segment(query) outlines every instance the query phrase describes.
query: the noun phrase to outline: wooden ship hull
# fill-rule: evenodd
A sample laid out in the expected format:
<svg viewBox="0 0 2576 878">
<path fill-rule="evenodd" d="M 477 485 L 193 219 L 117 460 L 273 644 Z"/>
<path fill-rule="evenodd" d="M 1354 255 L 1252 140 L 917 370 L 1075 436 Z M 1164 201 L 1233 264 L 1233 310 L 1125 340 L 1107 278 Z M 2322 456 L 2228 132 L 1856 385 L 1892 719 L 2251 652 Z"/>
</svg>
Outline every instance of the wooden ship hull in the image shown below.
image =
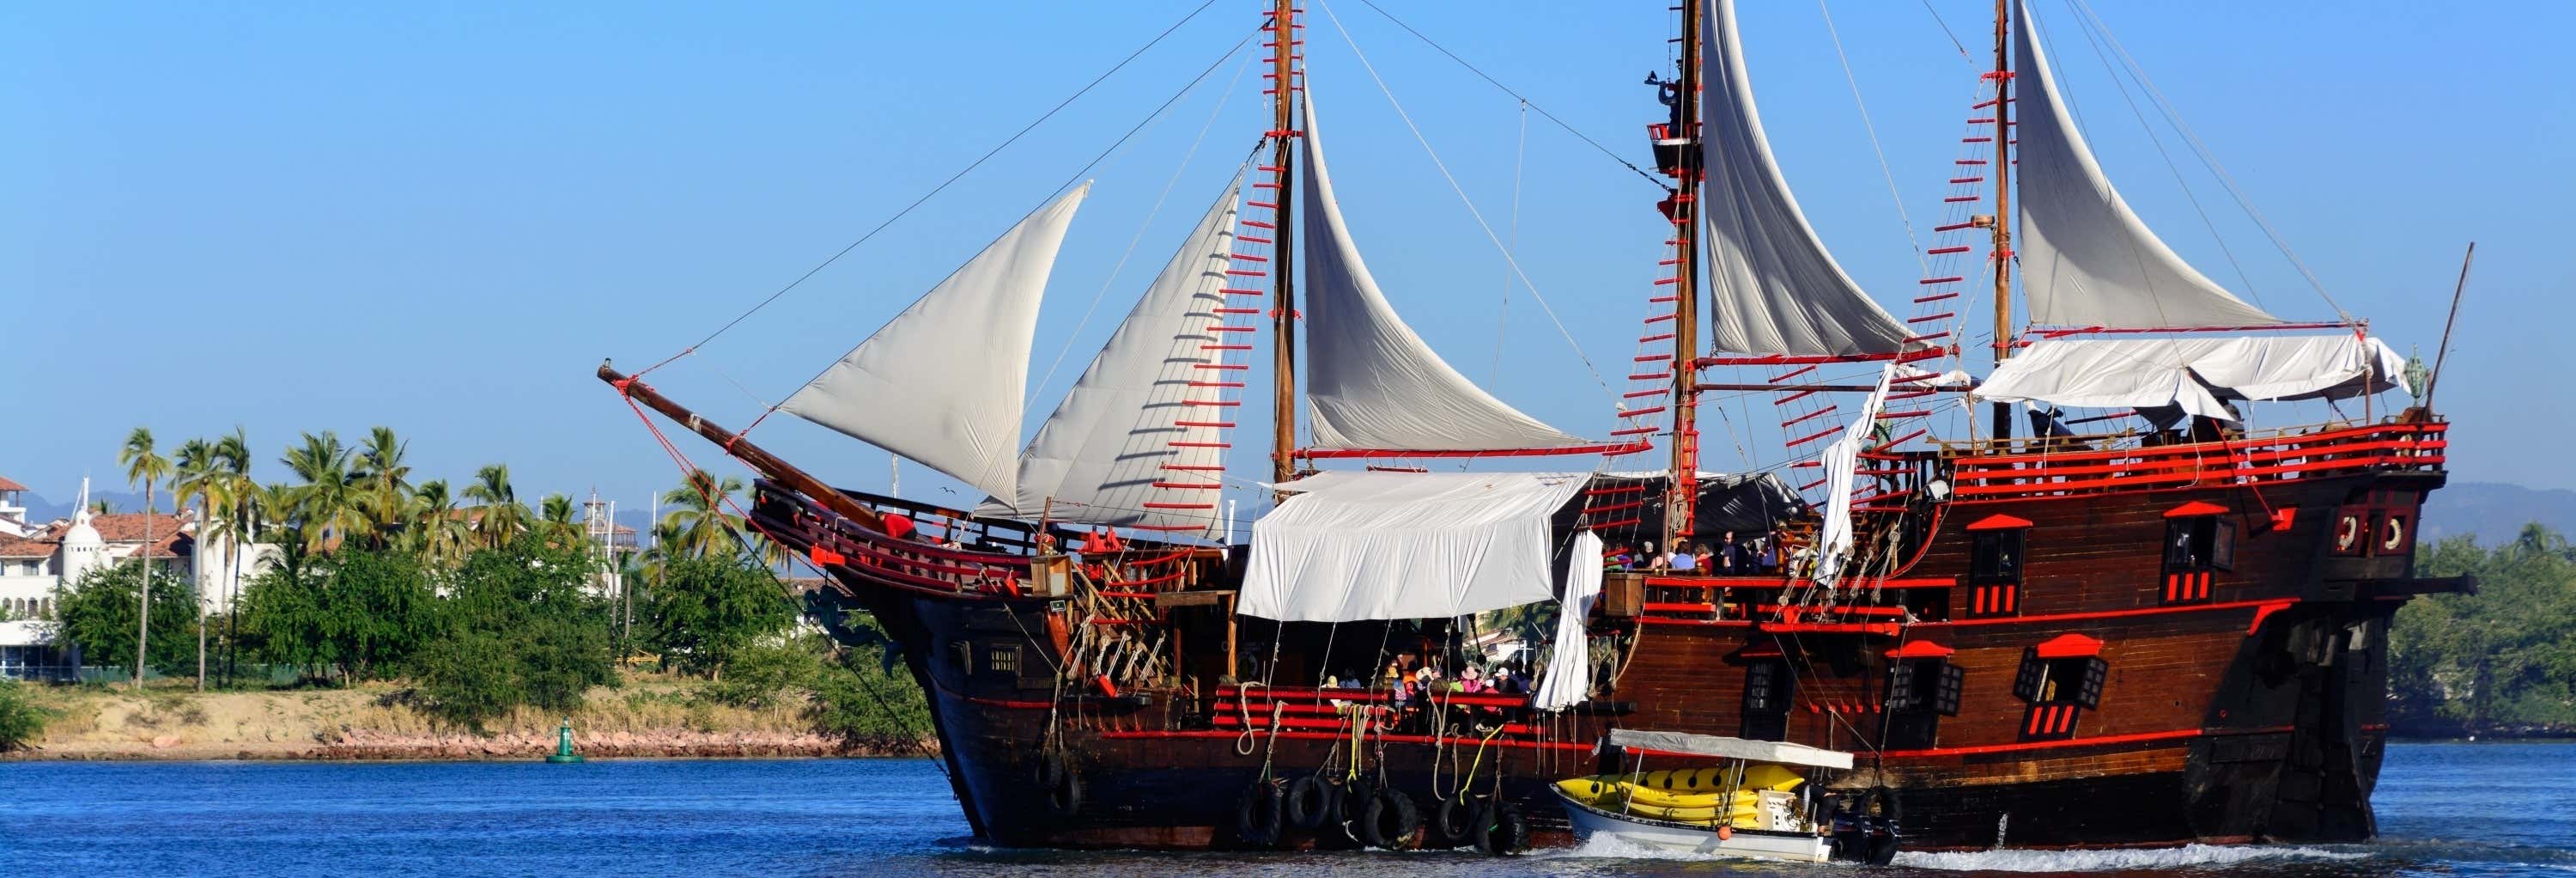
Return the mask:
<svg viewBox="0 0 2576 878">
<path fill-rule="evenodd" d="M 2443 484 L 2443 423 L 2391 423 L 2299 436 L 2111 452 L 1887 453 L 1893 498 L 1863 514 L 1922 522 L 1901 567 L 1844 584 L 1845 606 L 1781 614 L 1773 601 L 1801 584 L 1778 576 L 1617 575 L 1588 625 L 1622 652 L 1596 699 L 1553 715 L 1530 711 L 1525 696 L 1453 695 L 1404 722 L 1383 690 L 1234 686 L 1272 642 L 1270 680 L 1318 680 L 1346 655 L 1375 657 L 1389 633 L 1366 625 L 1277 625 L 1229 613 L 1236 563 L 1228 550 L 1135 544 L 1087 557 L 1046 552 L 1085 534 L 833 490 L 742 441 L 732 451 L 762 472 L 749 524 L 830 573 L 824 608 L 867 612 L 894 640 L 929 701 L 952 790 L 978 836 L 1002 845 L 1189 849 L 1357 845 L 1338 824 L 1247 840 L 1237 815 L 1260 779 L 1347 775 L 1356 712 L 1386 721 L 1361 735 L 1362 767 L 1428 810 L 1461 788 L 1516 803 L 1540 846 L 1573 841 L 1553 781 L 1622 767 L 1595 744 L 1613 726 L 1782 740 L 1860 753 L 1860 764 L 1827 788 L 1893 793 L 1904 847 L 1912 850 L 2364 841 L 2376 832 L 2369 802 L 2385 747 L 2386 630 L 2409 597 L 2469 584 L 2410 577 L 2415 515 L 2424 494 Z M 1980 586 L 1971 571 L 1979 532 L 2016 531 L 2028 551 L 2018 582 Z M 2197 518 L 2235 533 L 2224 565 L 2169 564 L 2170 539 Z M 2070 662 L 2102 665 L 2092 693 L 2027 691 L 2030 665 Z M 1955 667 L 1949 706 L 1896 694 L 1899 663 Z M 633 383 L 624 392 L 719 442 L 734 437 Z M 889 515 L 980 542 L 984 549 L 947 548 L 921 532 L 889 535 Z M 1770 699 L 1747 699 L 1748 685 L 1773 687 Z"/>
</svg>

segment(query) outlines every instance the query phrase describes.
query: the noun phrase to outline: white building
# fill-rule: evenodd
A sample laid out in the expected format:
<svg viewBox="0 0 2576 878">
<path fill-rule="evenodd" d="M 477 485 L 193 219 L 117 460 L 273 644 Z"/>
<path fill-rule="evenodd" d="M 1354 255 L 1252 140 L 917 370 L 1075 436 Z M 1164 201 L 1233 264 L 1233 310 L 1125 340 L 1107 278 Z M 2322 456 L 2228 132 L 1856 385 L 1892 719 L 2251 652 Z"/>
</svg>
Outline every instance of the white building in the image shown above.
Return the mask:
<svg viewBox="0 0 2576 878">
<path fill-rule="evenodd" d="M 77 583 L 87 571 L 130 560 L 147 559 L 154 564 L 155 580 L 186 579 L 195 585 L 203 611 L 210 615 L 228 612 L 242 584 L 280 560 L 279 546 L 252 543 L 236 569 L 232 540 L 219 538 L 201 546 L 193 509 L 176 514 L 145 513 L 94 515 L 89 510 L 88 486 L 85 479 L 73 517 L 40 524 L 29 522 L 19 497 L 25 486 L 0 477 L 0 676 L 24 676 L 24 668 L 78 663 L 77 650 L 55 648 L 51 625 L 60 586 Z"/>
</svg>

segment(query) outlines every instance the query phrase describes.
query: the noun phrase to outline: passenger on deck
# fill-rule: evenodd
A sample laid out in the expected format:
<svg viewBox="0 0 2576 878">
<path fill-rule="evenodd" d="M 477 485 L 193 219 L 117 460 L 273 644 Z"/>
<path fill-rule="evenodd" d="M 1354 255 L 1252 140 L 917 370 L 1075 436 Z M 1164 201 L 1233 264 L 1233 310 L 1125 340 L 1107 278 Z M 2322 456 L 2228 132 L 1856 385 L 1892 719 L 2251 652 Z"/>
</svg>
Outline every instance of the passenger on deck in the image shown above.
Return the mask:
<svg viewBox="0 0 2576 878">
<path fill-rule="evenodd" d="M 1677 545 L 1676 549 L 1664 559 L 1666 568 L 1673 572 L 1679 573 L 1697 571 L 1697 557 L 1688 550 L 1686 545 Z"/>
</svg>

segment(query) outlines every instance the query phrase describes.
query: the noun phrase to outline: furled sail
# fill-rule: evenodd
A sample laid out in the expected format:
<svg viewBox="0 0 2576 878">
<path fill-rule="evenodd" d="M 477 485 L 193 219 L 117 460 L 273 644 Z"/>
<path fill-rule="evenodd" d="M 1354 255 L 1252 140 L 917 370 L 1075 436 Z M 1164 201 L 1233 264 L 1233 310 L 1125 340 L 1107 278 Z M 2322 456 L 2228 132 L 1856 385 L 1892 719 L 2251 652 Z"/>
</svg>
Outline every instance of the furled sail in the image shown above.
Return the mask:
<svg viewBox="0 0 2576 878">
<path fill-rule="evenodd" d="M 1701 201 L 1713 261 L 1709 268 L 1714 325 L 1711 343 L 1715 350 L 1754 355 L 1848 356 L 1892 354 L 1906 348 L 1907 329 L 1868 297 L 1829 255 L 1792 196 L 1768 145 L 1747 77 L 1732 0 L 1711 0 L 1714 14 L 1706 16 L 1703 115 L 1705 179 Z"/>
<path fill-rule="evenodd" d="M 2379 339 L 2346 334 L 2299 336 L 2265 334 L 2226 338 L 2041 339 L 1998 367 L 1975 392 L 1976 399 L 2000 402 L 2044 402 L 2067 407 L 2153 409 L 2176 408 L 2191 415 L 2235 420 L 2223 400 L 2341 399 L 2393 390 L 2405 367 L 2405 359 Z"/>
<path fill-rule="evenodd" d="M 782 404 L 786 411 L 931 467 L 997 497 L 1017 497 L 1017 463 L 1028 362 L 1042 293 L 1070 219 L 1090 188 L 1088 183 L 1028 216 Z"/>
<path fill-rule="evenodd" d="M 2019 215 L 2016 249 L 2032 324 L 2083 327 L 2168 328 L 2265 325 L 2284 321 L 2242 301 L 2190 266 L 2145 225 L 2108 180 L 2073 120 L 2041 46 L 2026 2 L 2016 2 L 2014 26 L 2017 140 L 2014 172 Z"/>
<path fill-rule="evenodd" d="M 1116 526 L 1145 526 L 1171 531 L 1212 525 L 1216 516 L 1145 509 L 1157 493 L 1156 483 L 1216 483 L 1222 472 L 1219 427 L 1179 425 L 1223 421 L 1189 404 L 1216 399 L 1219 391 L 1205 386 L 1215 374 L 1199 367 L 1218 362 L 1208 346 L 1223 341 L 1212 328 L 1223 322 L 1222 307 L 1242 176 L 1232 179 L 1037 434 L 1020 459 L 1016 500 L 989 500 L 977 512 Z"/>
<path fill-rule="evenodd" d="M 1304 105 L 1303 221 L 1304 271 L 1299 278 L 1307 337 L 1306 383 L 1314 445 L 1320 448 L 1423 451 L 1487 451 L 1577 447 L 1590 444 L 1517 411 L 1475 385 L 1440 358 L 1395 312 L 1364 265 L 1339 210 L 1324 159 L 1310 91 Z"/>
</svg>

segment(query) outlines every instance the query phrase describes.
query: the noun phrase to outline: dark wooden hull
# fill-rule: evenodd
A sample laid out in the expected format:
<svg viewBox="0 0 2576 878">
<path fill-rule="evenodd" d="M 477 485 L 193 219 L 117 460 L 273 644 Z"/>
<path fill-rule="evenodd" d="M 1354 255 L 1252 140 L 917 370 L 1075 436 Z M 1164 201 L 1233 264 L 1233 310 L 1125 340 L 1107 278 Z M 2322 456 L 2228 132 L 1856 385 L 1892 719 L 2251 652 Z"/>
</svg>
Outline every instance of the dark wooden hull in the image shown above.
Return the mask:
<svg viewBox="0 0 2576 878">
<path fill-rule="evenodd" d="M 1487 744 L 1405 728 L 1367 738 L 1371 766 L 1427 809 L 1474 760 L 1476 791 L 1498 790 L 1527 814 L 1539 844 L 1569 841 L 1551 782 L 1620 765 L 1593 745 L 1609 726 L 1770 737 L 1859 753 L 1855 770 L 1824 781 L 1829 788 L 1892 790 L 1907 849 L 2141 846 L 2259 841 L 2354 842 L 2376 833 L 2369 802 L 2385 743 L 2386 629 L 2409 595 L 2463 585 L 2410 580 L 2411 532 L 2395 550 L 2343 553 L 2340 517 L 2356 509 L 2405 517 L 2443 480 L 2438 469 L 2399 467 L 2262 484 L 1952 500 L 1912 511 L 1930 522 L 1913 557 L 1884 583 L 1919 591 L 1901 600 L 1917 617 L 1902 627 L 1861 617 L 1805 623 L 1667 613 L 1593 622 L 1629 633 L 1624 664 L 1603 699 L 1562 716 L 1509 712 L 1510 731 Z M 1172 686 L 1118 692 L 1077 681 L 1059 686 L 1063 602 L 1001 590 L 942 592 L 847 556 L 851 538 L 813 504 L 766 484 L 754 523 L 800 551 L 829 555 L 840 602 L 873 613 L 898 642 L 931 703 L 958 798 L 979 835 L 1002 845 L 1165 848 L 1254 847 L 1236 829 L 1237 808 L 1258 777 L 1314 775 L 1348 757 L 1350 738 L 1327 707 L 1311 708 L 1321 727 L 1279 726 L 1255 712 L 1283 695 L 1236 692 L 1217 681 L 1225 650 L 1201 648 L 1174 666 Z M 1957 710 L 1901 747 L 1891 733 L 1889 653 L 1934 648 L 1961 671 Z M 2058 722 L 2016 688 L 2016 676 L 2043 643 L 2090 643 L 2107 669 L 2096 702 Z M 2163 551 L 2174 514 L 2211 507 L 2239 527 L 2232 567 L 2211 572 L 2202 596 L 2175 602 Z M 2029 545 L 2012 614 L 1978 615 L 1969 578 L 1972 525 L 2018 519 Z M 1747 713 L 1747 668 L 1768 656 L 1794 666 L 1794 706 L 1783 715 Z M 1070 810 L 1052 806 L 1040 776 L 1049 728 L 1080 793 Z M 1204 642 L 1223 612 L 1210 606 L 1167 616 L 1176 655 Z M 1284 651 L 1275 680 L 1319 679 L 1325 659 L 1297 663 L 1310 644 Z M 1334 828 L 1270 844 L 1351 845 Z M 1000 646 L 1018 658 L 997 669 Z"/>
</svg>

